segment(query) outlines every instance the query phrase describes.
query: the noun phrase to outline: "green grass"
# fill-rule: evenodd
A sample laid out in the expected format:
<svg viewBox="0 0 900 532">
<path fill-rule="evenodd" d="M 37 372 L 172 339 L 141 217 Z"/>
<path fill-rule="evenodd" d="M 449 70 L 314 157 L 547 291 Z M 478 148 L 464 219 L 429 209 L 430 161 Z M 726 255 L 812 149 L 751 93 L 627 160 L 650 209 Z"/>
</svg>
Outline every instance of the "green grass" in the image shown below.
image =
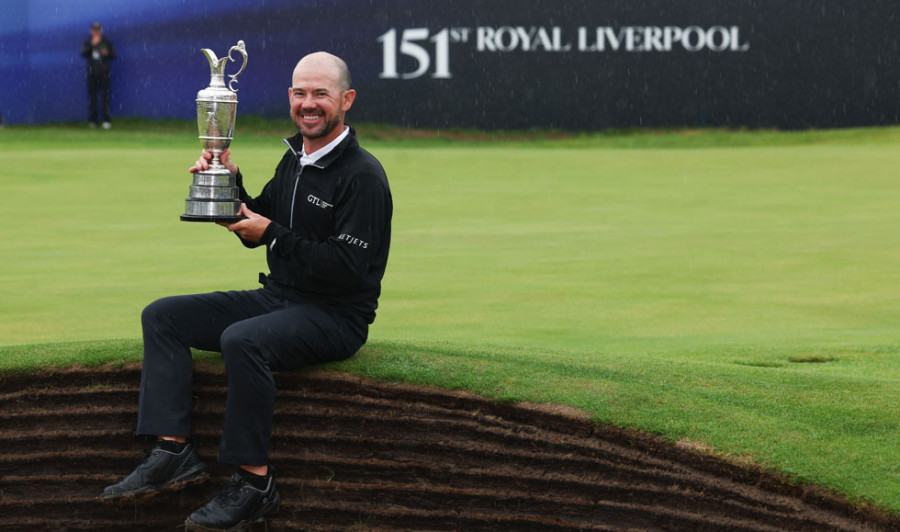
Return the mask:
<svg viewBox="0 0 900 532">
<path fill-rule="evenodd" d="M 702 131 L 698 132 L 624 131 L 539 138 L 538 132 L 429 132 L 412 137 L 399 130 L 363 124 L 361 141 L 386 165 L 395 200 L 394 237 L 381 306 L 366 349 L 339 368 L 380 378 L 468 389 L 504 400 L 554 401 L 586 409 L 599 420 L 649 431 L 674 440 L 686 438 L 900 513 L 900 293 L 899 128 L 798 132 Z M 0 291 L 0 369 L 140 359 L 140 309 L 155 298 L 175 293 L 255 287 L 257 272 L 265 269 L 263 252 L 245 250 L 222 227 L 178 222 L 199 145 L 191 124 L 124 122 L 108 132 L 72 127 L 8 128 L 0 132 L 0 163 L 5 220 Z M 260 189 L 283 151 L 276 134 L 284 125 L 248 120 L 232 147 L 251 191 Z"/>
</svg>

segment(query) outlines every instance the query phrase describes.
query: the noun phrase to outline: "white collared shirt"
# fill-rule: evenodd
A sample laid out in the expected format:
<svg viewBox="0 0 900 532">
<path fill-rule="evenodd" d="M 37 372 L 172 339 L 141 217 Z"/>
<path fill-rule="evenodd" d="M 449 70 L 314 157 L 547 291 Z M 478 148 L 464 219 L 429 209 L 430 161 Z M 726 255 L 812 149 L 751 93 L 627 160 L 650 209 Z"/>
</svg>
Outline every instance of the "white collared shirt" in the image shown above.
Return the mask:
<svg viewBox="0 0 900 532">
<path fill-rule="evenodd" d="M 305 143 L 301 149 L 300 166 L 312 165 L 332 151 L 349 133 L 350 127 L 345 125 L 342 133 L 332 141 L 323 147 L 310 154 L 306 154 L 305 147 Z"/>
</svg>

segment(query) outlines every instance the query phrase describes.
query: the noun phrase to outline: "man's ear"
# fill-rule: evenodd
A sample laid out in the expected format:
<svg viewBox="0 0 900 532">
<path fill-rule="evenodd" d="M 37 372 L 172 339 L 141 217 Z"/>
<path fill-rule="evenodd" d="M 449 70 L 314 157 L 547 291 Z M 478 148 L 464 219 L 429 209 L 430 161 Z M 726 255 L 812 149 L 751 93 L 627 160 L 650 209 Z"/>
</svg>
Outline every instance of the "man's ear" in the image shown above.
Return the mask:
<svg viewBox="0 0 900 532">
<path fill-rule="evenodd" d="M 352 89 L 348 89 L 342 93 L 341 100 L 342 98 L 341 106 L 342 110 L 346 112 L 350 109 L 355 99 L 356 91 Z"/>
</svg>

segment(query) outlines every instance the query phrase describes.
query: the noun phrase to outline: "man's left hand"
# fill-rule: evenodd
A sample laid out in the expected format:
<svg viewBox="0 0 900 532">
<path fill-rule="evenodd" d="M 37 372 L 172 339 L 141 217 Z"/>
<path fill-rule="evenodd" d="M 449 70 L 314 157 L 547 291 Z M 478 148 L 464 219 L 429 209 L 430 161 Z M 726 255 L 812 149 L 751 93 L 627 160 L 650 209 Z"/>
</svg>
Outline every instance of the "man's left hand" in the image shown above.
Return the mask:
<svg viewBox="0 0 900 532">
<path fill-rule="evenodd" d="M 264 232 L 271 222 L 271 220 L 260 215 L 250 210 L 246 205 L 242 203 L 239 215 L 245 216 L 245 219 L 232 223 L 218 222 L 218 224 L 237 234 L 244 240 L 258 243 L 261 239 Z"/>
</svg>

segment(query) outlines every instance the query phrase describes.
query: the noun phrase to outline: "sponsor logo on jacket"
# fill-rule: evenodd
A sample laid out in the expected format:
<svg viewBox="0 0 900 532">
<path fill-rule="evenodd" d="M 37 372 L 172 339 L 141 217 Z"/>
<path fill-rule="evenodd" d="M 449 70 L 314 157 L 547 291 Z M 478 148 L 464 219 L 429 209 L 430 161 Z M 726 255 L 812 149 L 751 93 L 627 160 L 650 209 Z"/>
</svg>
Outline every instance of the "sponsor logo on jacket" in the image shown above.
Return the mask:
<svg viewBox="0 0 900 532">
<path fill-rule="evenodd" d="M 368 248 L 369 244 L 362 240 L 351 235 L 345 233 L 338 236 L 338 240 L 340 240 L 352 245 L 355 245 L 361 248 L 366 249 Z"/>
<path fill-rule="evenodd" d="M 333 205 L 322 200 L 314 195 L 310 194 L 307 198 L 308 202 L 312 204 L 322 208 L 322 209 L 326 209 L 333 206 Z"/>
</svg>

